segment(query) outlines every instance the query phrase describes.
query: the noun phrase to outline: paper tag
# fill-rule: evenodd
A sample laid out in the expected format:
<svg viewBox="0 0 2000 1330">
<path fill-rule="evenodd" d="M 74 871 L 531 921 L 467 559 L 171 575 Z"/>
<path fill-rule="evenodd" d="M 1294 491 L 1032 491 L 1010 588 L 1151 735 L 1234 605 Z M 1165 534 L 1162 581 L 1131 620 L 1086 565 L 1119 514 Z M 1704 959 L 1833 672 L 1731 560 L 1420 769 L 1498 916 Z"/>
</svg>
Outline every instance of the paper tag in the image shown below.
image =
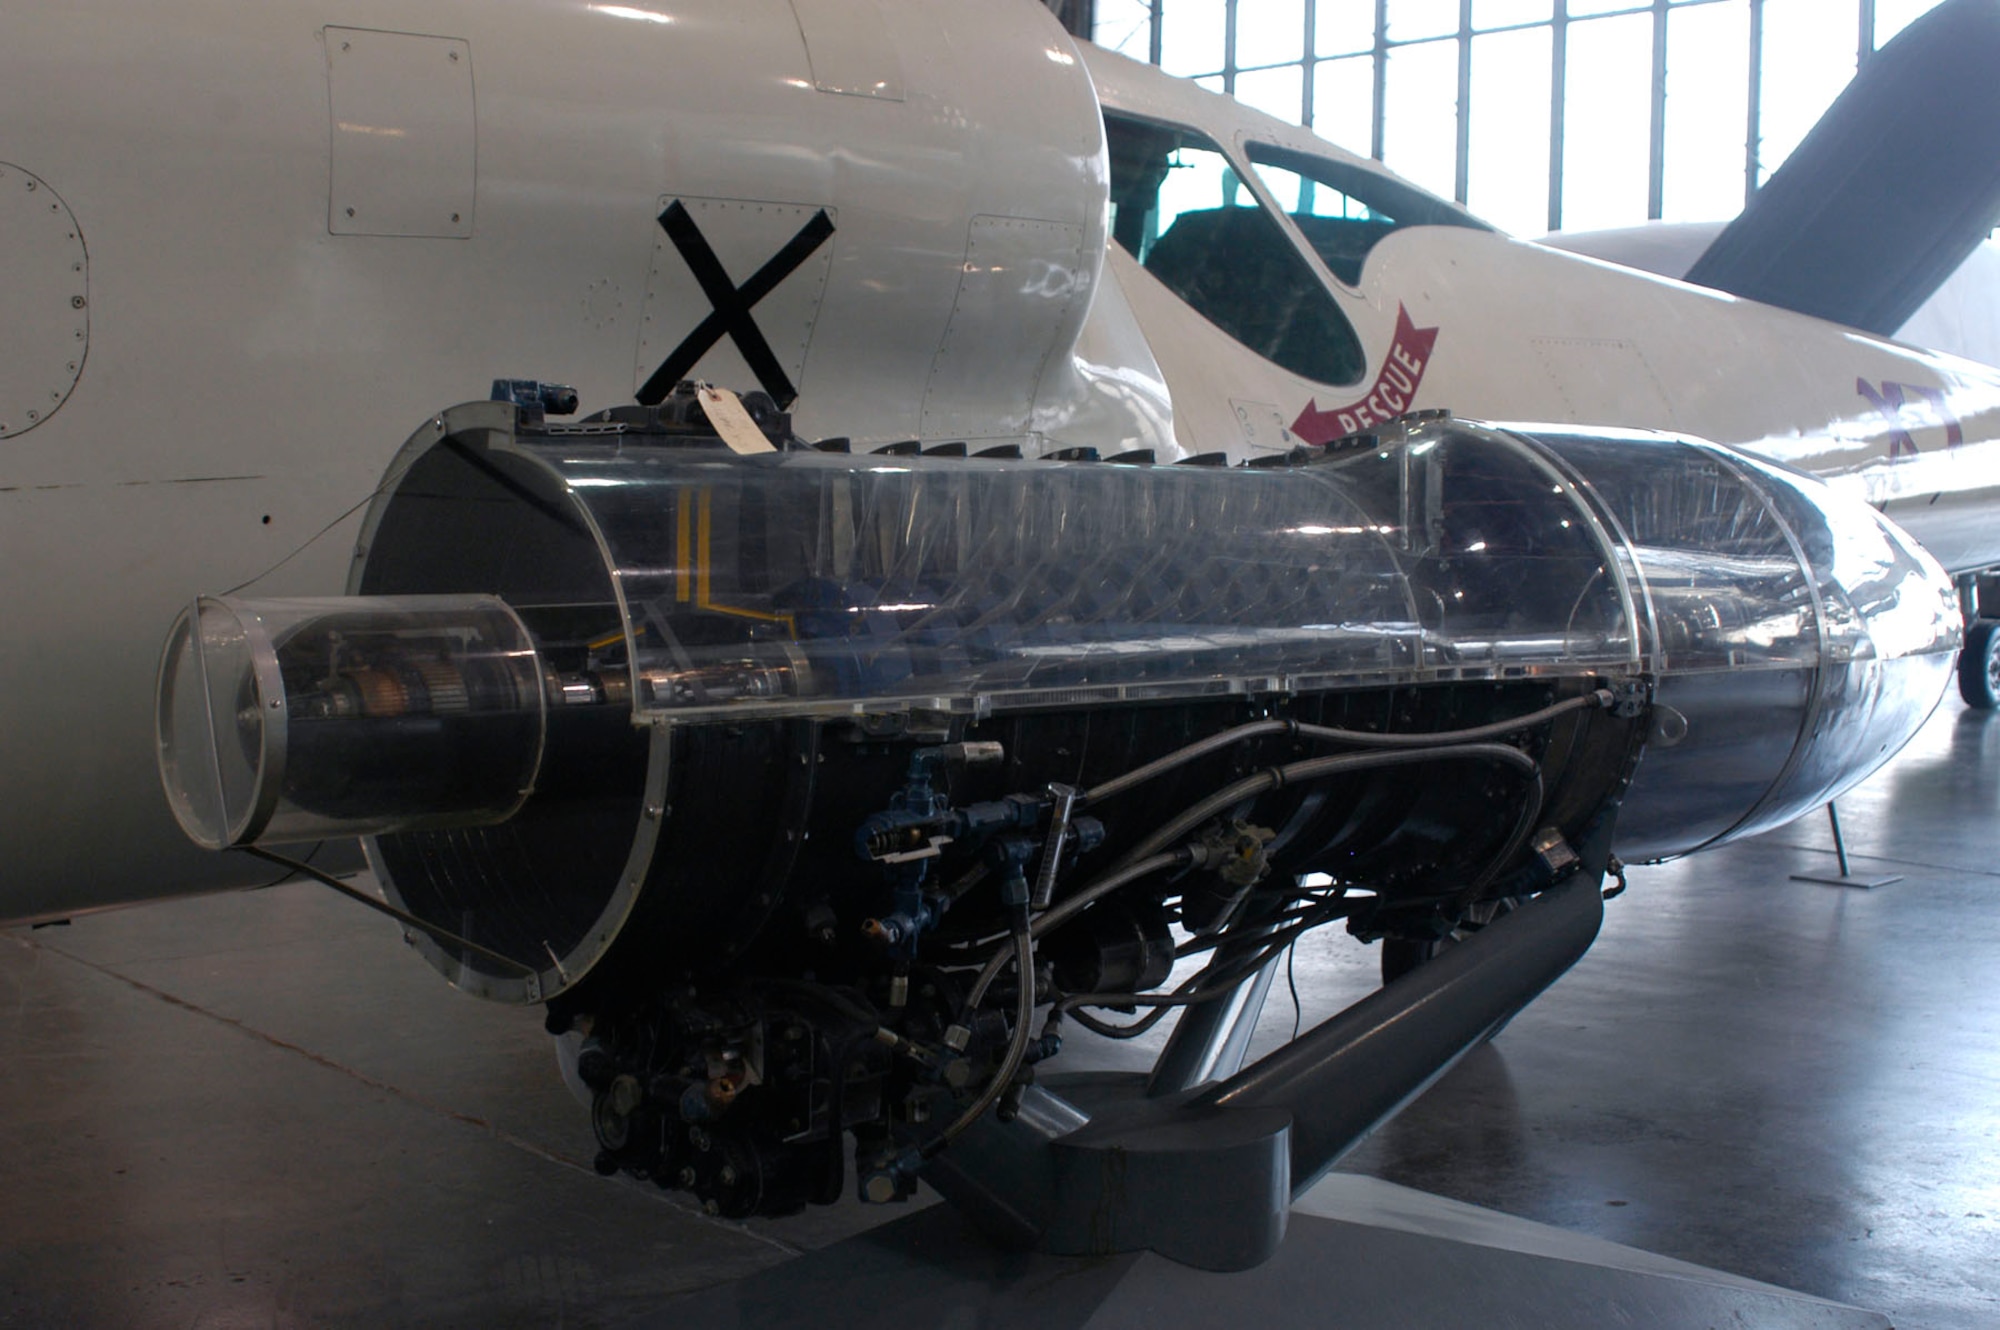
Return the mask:
<svg viewBox="0 0 2000 1330">
<path fill-rule="evenodd" d="M 745 455 L 777 451 L 752 419 L 736 394 L 731 390 L 703 384 L 698 390 L 698 398 L 711 425 L 733 452 Z"/>
</svg>

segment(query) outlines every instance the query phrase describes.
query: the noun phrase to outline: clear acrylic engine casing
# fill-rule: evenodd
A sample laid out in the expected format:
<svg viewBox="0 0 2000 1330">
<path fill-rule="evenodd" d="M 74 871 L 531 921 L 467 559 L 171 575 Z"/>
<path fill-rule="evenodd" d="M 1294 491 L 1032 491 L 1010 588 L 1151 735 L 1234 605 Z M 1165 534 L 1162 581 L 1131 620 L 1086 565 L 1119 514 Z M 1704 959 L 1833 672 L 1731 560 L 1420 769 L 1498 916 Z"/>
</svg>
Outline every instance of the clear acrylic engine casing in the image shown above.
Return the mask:
<svg viewBox="0 0 2000 1330">
<path fill-rule="evenodd" d="M 527 799 L 540 761 L 546 704 L 539 663 L 529 631 L 502 599 L 483 595 L 269 600 L 201 597 L 175 622 L 162 658 L 157 721 L 160 767 L 169 805 L 189 837 L 211 849 L 257 842 L 283 843 L 505 821 Z"/>
<path fill-rule="evenodd" d="M 1905 739 L 1940 695 L 1959 632 L 1950 586 L 1932 560 L 1866 507 L 1725 449 L 1680 438 L 1499 430 L 1446 420 L 1290 467 L 1215 468 L 787 451 L 748 457 L 598 426 L 521 426 L 508 405 L 474 404 L 443 413 L 405 447 L 368 516 L 349 589 L 361 596 L 497 594 L 527 626 L 547 696 L 550 753 L 512 827 L 529 844 L 558 812 L 616 848 L 569 867 L 559 927 L 544 902 L 502 892 L 479 905 L 537 915 L 518 941 L 553 964 L 532 980 L 489 974 L 427 940 L 418 945 L 460 985 L 489 996 L 534 1001 L 572 985 L 610 945 L 652 867 L 675 729 L 771 721 L 880 723 L 915 714 L 965 718 L 1210 698 L 1276 699 L 1328 692 L 1507 680 L 1654 677 L 1669 726 L 1646 754 L 1620 820 L 1620 853 L 1655 858 L 1788 818 L 1862 776 Z M 409 908 L 464 911 L 464 899 L 430 898 L 392 835 L 370 845 L 385 887 Z M 270 668 L 218 650 L 210 668 L 244 677 Z M 596 812 L 561 792 L 578 781 L 603 792 Z M 507 764 L 540 751 L 525 733 Z"/>
</svg>

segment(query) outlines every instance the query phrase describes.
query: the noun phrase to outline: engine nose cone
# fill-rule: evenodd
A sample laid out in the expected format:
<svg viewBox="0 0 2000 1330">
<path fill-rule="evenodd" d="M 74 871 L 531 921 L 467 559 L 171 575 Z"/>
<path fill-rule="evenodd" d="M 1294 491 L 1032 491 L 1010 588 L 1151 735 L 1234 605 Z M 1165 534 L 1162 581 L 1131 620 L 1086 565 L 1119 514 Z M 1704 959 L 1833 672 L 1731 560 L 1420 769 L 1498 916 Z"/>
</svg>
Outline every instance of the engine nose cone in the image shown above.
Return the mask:
<svg viewBox="0 0 2000 1330">
<path fill-rule="evenodd" d="M 1864 504 L 1818 481 L 1716 445 L 1654 435 L 1616 437 L 1537 434 L 1536 438 L 1574 474 L 1608 528 L 1619 536 L 1647 599 L 1648 656 L 1661 716 L 1620 814 L 1617 853 L 1632 862 L 1669 857 L 1771 828 L 1826 802 L 1872 773 L 1911 737 L 1942 696 L 1963 631 L 1954 591 L 1942 567 L 1904 532 Z"/>
</svg>

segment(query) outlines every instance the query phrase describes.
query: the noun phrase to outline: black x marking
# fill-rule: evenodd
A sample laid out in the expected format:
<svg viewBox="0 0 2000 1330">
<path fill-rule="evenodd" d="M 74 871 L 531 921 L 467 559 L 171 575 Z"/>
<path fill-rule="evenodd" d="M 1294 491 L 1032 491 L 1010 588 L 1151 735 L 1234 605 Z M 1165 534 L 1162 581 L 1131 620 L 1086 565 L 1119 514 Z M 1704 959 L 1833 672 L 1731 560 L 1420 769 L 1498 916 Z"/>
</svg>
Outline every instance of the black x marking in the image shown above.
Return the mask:
<svg viewBox="0 0 2000 1330">
<path fill-rule="evenodd" d="M 682 256 L 712 306 L 712 311 L 660 365 L 639 390 L 637 400 L 647 406 L 659 404 L 725 334 L 732 338 L 765 391 L 783 408 L 789 408 L 798 394 L 752 316 L 753 307 L 810 257 L 836 229 L 823 208 L 797 234 L 740 287 L 735 285 L 683 204 L 676 200 L 661 213 L 657 221 Z"/>
</svg>

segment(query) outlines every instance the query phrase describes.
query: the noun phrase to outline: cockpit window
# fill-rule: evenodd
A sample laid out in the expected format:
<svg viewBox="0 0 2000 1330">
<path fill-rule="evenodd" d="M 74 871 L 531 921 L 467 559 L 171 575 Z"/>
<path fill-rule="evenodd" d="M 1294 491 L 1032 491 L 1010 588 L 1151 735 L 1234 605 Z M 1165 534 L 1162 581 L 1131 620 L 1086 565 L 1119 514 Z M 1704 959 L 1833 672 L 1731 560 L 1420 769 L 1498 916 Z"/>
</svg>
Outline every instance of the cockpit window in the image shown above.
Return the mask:
<svg viewBox="0 0 2000 1330">
<path fill-rule="evenodd" d="M 1260 178 L 1330 270 L 1345 283 L 1357 286 L 1366 256 L 1382 238 L 1403 227 L 1442 225 L 1484 230 L 1494 229 L 1455 205 L 1363 167 L 1254 142 L 1245 149 Z"/>
<path fill-rule="evenodd" d="M 1173 292 L 1242 345 L 1286 369 L 1321 383 L 1344 384 L 1359 379 L 1365 364 L 1359 340 L 1331 296 L 1275 217 L 1265 211 L 1215 143 L 1189 130 L 1107 114 L 1106 124 L 1111 164 L 1112 233 L 1117 242 Z"/>
</svg>

